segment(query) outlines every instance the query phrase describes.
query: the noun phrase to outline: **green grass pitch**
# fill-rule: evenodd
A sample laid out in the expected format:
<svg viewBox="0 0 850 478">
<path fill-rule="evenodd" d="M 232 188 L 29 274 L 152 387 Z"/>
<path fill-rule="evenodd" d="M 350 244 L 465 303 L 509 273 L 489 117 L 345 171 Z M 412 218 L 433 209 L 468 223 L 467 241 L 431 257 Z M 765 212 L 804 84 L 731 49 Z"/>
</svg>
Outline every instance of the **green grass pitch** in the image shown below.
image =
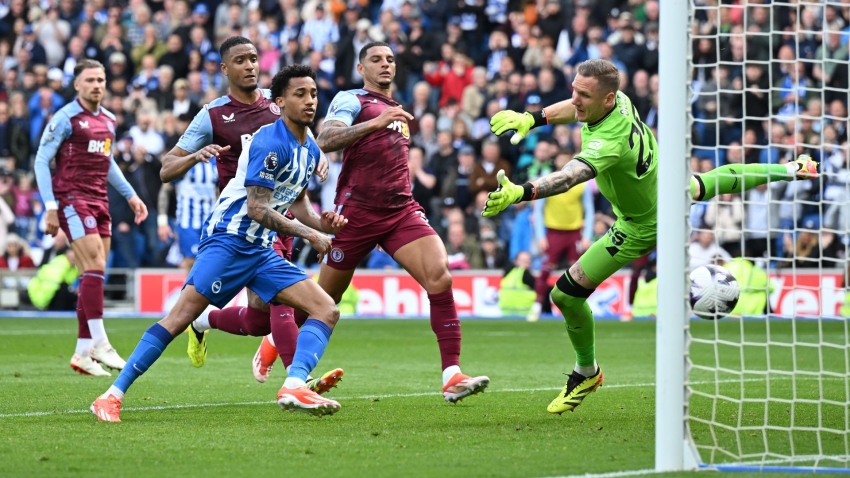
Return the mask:
<svg viewBox="0 0 850 478">
<path fill-rule="evenodd" d="M 185 353 L 186 336 L 177 337 L 161 359 L 133 386 L 125 400 L 121 424 L 99 423 L 87 410 L 92 400 L 112 383 L 110 379 L 75 375 L 67 364 L 73 352 L 76 322 L 71 320 L 0 320 L 0 476 L 337 476 L 542 477 L 652 469 L 654 461 L 655 322 L 597 322 L 598 357 L 606 375 L 605 385 L 574 412 L 553 417 L 544 408 L 560 390 L 575 359 L 561 321 L 526 322 L 490 320 L 465 320 L 462 365 L 467 374 L 488 374 L 492 381 L 487 392 L 451 406 L 441 399 L 438 350 L 427 320 L 342 320 L 316 372 L 339 366 L 346 370 L 345 380 L 328 395 L 340 401 L 343 409 L 333 417 L 318 418 L 281 411 L 273 401 L 284 377 L 280 363 L 267 384 L 256 383 L 249 367 L 259 339 L 233 336 L 214 331 L 208 337 L 209 357 L 203 369 L 192 368 Z M 150 320 L 107 320 L 111 341 L 124 357 L 128 356 Z M 718 405 L 718 421 L 736 420 L 738 410 Z M 741 328 L 737 321 L 723 321 L 719 329 L 731 338 Z M 791 339 L 791 327 L 772 327 L 771 339 Z M 713 334 L 713 323 L 695 322 L 695 334 Z M 695 359 L 713 361 L 714 351 L 697 346 Z M 771 383 L 774 393 L 788 393 L 791 381 Z M 748 339 L 757 340 L 760 331 L 746 323 Z M 827 333 L 844 334 L 844 324 L 837 324 Z M 700 413 L 710 413 L 711 404 L 700 404 Z M 745 410 L 747 417 L 758 416 L 759 410 Z M 764 352 L 748 349 L 754 360 Z M 847 384 L 835 383 L 836 396 Z M 825 419 L 840 419 L 831 410 Z M 799 411 L 808 421 L 811 410 Z M 778 408 L 770 413 L 788 413 Z"/>
</svg>

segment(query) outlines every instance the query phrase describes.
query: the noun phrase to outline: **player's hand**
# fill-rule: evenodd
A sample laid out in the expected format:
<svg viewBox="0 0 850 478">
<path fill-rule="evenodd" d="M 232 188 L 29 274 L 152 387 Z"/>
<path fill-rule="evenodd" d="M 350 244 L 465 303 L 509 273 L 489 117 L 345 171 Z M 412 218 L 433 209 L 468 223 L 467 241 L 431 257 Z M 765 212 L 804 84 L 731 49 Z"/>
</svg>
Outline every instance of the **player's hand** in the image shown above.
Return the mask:
<svg viewBox="0 0 850 478">
<path fill-rule="evenodd" d="M 398 106 L 399 107 L 390 107 L 385 110 L 377 117 L 371 120 L 377 127 L 379 129 L 385 128 L 396 121 L 402 121 L 406 122 L 414 119 L 413 115 L 404 111 L 402 107 Z"/>
<path fill-rule="evenodd" d="M 312 238 L 308 239 L 309 242 L 314 249 L 318 251 L 318 261 L 321 263 L 326 255 L 330 252 L 332 243 L 331 239 L 327 234 L 316 233 Z"/>
<path fill-rule="evenodd" d="M 221 153 L 230 150 L 230 144 L 223 147 L 214 144 L 210 144 L 201 149 L 194 153 L 197 161 L 202 162 L 208 163 L 211 158 L 216 157 Z"/>
<path fill-rule="evenodd" d="M 59 229 L 58 210 L 47 210 L 45 214 L 45 234 L 50 235 L 55 237 Z"/>
<path fill-rule="evenodd" d="M 516 131 L 510 141 L 514 145 L 518 144 L 528 133 L 534 125 L 535 121 L 531 114 L 527 113 L 520 113 L 510 110 L 505 110 L 497 113 L 490 119 L 491 132 L 499 136 L 508 131 Z"/>
<path fill-rule="evenodd" d="M 328 177 L 329 167 L 328 160 L 325 154 L 323 152 L 320 156 L 316 169 L 315 173 L 318 177 L 320 182 L 324 182 Z"/>
<path fill-rule="evenodd" d="M 165 224 L 158 227 L 158 236 L 161 241 L 167 244 L 174 236 L 173 232 L 169 225 Z"/>
<path fill-rule="evenodd" d="M 548 239 L 545 237 L 543 237 L 537 240 L 538 246 L 540 253 L 545 253 L 548 251 L 549 247 Z"/>
<path fill-rule="evenodd" d="M 348 220 L 347 218 L 332 211 L 323 211 L 321 217 L 321 222 L 322 232 L 329 234 L 336 234 L 347 224 Z"/>
<path fill-rule="evenodd" d="M 135 224 L 140 224 L 147 218 L 148 214 L 147 208 L 141 199 L 136 195 L 128 199 L 128 204 L 133 211 L 135 215 Z"/>
<path fill-rule="evenodd" d="M 524 191 L 522 187 L 512 183 L 505 175 L 504 170 L 500 170 L 497 174 L 497 178 L 500 184 L 496 191 L 489 193 L 484 209 L 481 216 L 488 217 L 494 216 L 506 209 L 512 204 L 519 202 L 523 195 Z"/>
</svg>

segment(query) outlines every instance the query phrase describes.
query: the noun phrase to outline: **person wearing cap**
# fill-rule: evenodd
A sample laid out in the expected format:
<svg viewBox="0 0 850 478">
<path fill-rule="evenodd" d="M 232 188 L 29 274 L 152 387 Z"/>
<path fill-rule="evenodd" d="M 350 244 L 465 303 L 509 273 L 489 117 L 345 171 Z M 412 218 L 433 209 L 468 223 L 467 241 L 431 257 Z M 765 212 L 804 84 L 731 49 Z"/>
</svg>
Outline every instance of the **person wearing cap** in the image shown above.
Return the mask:
<svg viewBox="0 0 850 478">
<path fill-rule="evenodd" d="M 20 46 L 21 49 L 26 49 L 30 54 L 30 63 L 36 65 L 47 65 L 47 54 L 44 47 L 38 42 L 36 34 L 33 25 L 28 24 L 23 27 L 23 40 Z"/>
<path fill-rule="evenodd" d="M 202 89 L 206 91 L 210 89 L 214 89 L 220 92 L 223 92 L 227 86 L 226 79 L 220 70 L 221 58 L 218 52 L 209 51 L 204 58 L 204 65 L 201 74 Z"/>
</svg>

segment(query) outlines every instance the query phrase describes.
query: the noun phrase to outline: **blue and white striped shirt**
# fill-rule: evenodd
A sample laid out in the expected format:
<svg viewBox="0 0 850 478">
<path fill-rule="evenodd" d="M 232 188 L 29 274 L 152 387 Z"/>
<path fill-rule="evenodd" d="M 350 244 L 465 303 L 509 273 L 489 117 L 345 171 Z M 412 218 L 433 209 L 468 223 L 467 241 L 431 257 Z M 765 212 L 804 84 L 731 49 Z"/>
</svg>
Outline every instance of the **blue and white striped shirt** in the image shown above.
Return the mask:
<svg viewBox="0 0 850 478">
<path fill-rule="evenodd" d="M 176 211 L 177 223 L 180 228 L 200 230 L 205 220 L 209 215 L 216 202 L 218 182 L 218 175 L 214 157 L 207 163 L 201 162 L 192 167 L 183 178 L 176 181 L 175 189 L 177 202 Z"/>
<path fill-rule="evenodd" d="M 274 243 L 277 234 L 247 216 L 247 186 L 260 186 L 274 191 L 270 203 L 271 207 L 280 214 L 284 214 L 307 185 L 317 166 L 321 151 L 310 135 L 302 146 L 281 119 L 259 129 L 245 146 L 239 159 L 236 175 L 222 192 L 212 213 L 205 223 L 201 238 L 202 242 L 214 235 L 228 234 L 242 238 L 253 244 L 268 248 Z"/>
</svg>

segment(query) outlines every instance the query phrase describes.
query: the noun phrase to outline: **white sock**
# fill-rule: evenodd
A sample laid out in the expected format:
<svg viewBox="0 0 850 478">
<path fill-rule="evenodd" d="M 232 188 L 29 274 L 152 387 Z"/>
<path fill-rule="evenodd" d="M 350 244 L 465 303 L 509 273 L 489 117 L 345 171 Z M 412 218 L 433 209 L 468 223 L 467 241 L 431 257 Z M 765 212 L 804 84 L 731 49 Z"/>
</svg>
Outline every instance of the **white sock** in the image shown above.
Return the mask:
<svg viewBox="0 0 850 478">
<path fill-rule="evenodd" d="M 308 374 L 307 379 L 308 382 L 314 378 L 312 376 Z M 291 365 L 287 367 L 286 368 L 286 372 L 288 375 L 291 367 Z"/>
<path fill-rule="evenodd" d="M 90 357 L 90 351 L 92 343 L 92 338 L 78 338 L 76 344 L 75 353 L 81 357 Z"/>
<path fill-rule="evenodd" d="M 452 377 L 456 374 L 461 372 L 460 366 L 455 365 L 454 366 L 450 366 L 445 369 L 442 373 L 442 378 L 444 387 Z"/>
<path fill-rule="evenodd" d="M 92 345 L 96 346 L 104 343 L 108 343 L 108 339 L 102 317 L 97 319 L 88 319 L 88 324 L 89 328 L 92 338 Z"/>
<path fill-rule="evenodd" d="M 209 314 L 204 312 L 199 318 L 192 322 L 192 327 L 198 332 L 203 332 L 207 330 L 211 329 L 209 321 Z"/>
<path fill-rule="evenodd" d="M 272 345 L 276 347 L 272 334 L 270 334 L 266 336 L 266 337 L 271 344 Z"/>
<path fill-rule="evenodd" d="M 112 395 L 121 400 L 124 396 L 124 392 L 123 392 L 115 386 L 113 385 L 109 387 L 109 389 L 99 398 L 106 398 L 110 395 Z"/>
<path fill-rule="evenodd" d="M 287 377 L 284 382 L 283 385 L 284 388 L 294 389 L 295 388 L 306 386 L 306 382 L 298 378 L 292 377 Z"/>
<path fill-rule="evenodd" d="M 793 162 L 789 162 L 785 165 L 789 175 L 791 176 L 795 176 L 797 172 L 798 168 L 798 164 L 796 162 L 792 161 Z"/>
<path fill-rule="evenodd" d="M 594 364 L 591 366 L 580 366 L 576 364 L 574 371 L 586 377 L 590 377 L 596 374 L 598 367 L 597 363 L 594 359 Z"/>
</svg>

